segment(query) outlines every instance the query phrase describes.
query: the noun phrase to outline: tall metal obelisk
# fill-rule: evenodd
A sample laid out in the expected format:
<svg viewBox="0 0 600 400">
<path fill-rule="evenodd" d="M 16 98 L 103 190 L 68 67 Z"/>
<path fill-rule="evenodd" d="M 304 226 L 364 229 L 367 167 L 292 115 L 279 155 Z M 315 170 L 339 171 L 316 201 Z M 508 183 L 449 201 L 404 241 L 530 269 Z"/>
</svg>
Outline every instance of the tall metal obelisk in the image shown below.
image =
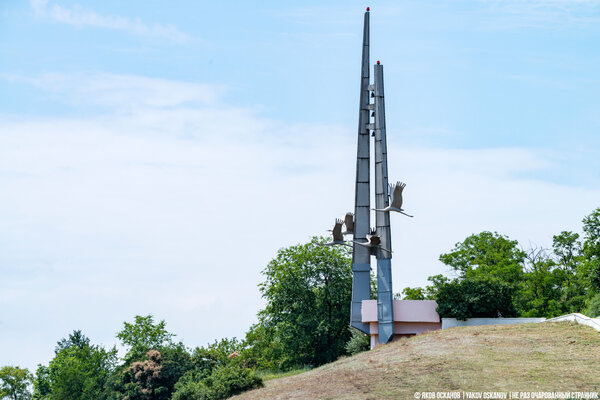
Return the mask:
<svg viewBox="0 0 600 400">
<path fill-rule="evenodd" d="M 369 333 L 369 326 L 362 322 L 362 301 L 370 299 L 370 273 L 371 269 L 370 256 L 375 255 L 377 262 L 377 283 L 378 333 L 379 343 L 386 343 L 393 338 L 394 323 L 393 316 L 393 298 L 391 268 L 391 236 L 389 211 L 376 211 L 376 230 L 372 232 L 370 226 L 370 139 L 372 130 L 375 138 L 375 197 L 377 210 L 386 209 L 389 205 L 387 155 L 384 96 L 383 67 L 378 61 L 374 68 L 374 85 L 370 85 L 369 44 L 369 8 L 366 9 L 364 19 L 358 136 L 355 196 L 355 218 L 352 267 L 353 277 L 351 315 L 351 325 L 365 333 Z M 370 102 L 370 97 L 374 97 L 374 103 Z M 373 112 L 374 122 L 370 121 Z M 376 235 L 378 242 L 373 240 Z"/>
<path fill-rule="evenodd" d="M 386 343 L 393 338 L 394 325 L 393 312 L 393 299 L 391 261 L 392 256 L 391 249 L 391 239 L 390 216 L 389 212 L 383 211 L 376 211 L 376 232 L 381 241 L 375 253 L 377 261 L 378 315 L 378 331 L 379 343 Z M 378 60 L 374 68 L 375 122 L 375 188 L 376 210 L 382 210 L 389 206 L 387 152 L 384 94 L 383 67 Z"/>
<path fill-rule="evenodd" d="M 355 198 L 355 212 L 354 240 L 364 240 L 370 231 L 370 118 L 370 114 L 374 107 L 370 102 L 370 96 L 369 86 L 370 82 L 369 39 L 369 7 L 364 14 L 364 20 L 361 75 L 360 91 L 356 175 Z M 362 301 L 370 299 L 370 275 L 371 267 L 370 263 L 371 249 L 360 245 L 353 245 L 352 267 L 353 277 L 351 313 L 351 326 L 352 326 L 367 334 L 369 333 L 369 325 L 362 322 Z"/>
</svg>

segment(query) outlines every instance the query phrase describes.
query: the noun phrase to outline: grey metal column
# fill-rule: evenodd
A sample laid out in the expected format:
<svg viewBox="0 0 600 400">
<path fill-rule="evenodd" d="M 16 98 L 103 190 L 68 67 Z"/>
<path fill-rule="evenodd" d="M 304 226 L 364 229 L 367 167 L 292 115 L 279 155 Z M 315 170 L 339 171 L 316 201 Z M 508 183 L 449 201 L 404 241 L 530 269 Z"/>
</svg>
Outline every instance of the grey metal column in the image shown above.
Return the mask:
<svg viewBox="0 0 600 400">
<path fill-rule="evenodd" d="M 365 241 L 366 236 L 369 232 L 370 225 L 370 141 L 368 125 L 370 121 L 369 113 L 371 108 L 369 93 L 370 74 L 369 47 L 369 13 L 368 8 L 364 15 L 364 21 L 361 76 L 359 117 L 358 128 L 357 161 L 355 195 L 355 221 L 354 240 Z M 362 315 L 361 310 L 362 300 L 370 299 L 370 248 L 354 245 L 352 263 L 353 278 L 352 291 L 351 318 L 350 325 L 365 333 L 369 333 L 369 325 L 362 322 Z"/>
<path fill-rule="evenodd" d="M 378 327 L 379 343 L 386 343 L 393 338 L 394 325 L 393 312 L 393 301 L 391 259 L 391 236 L 389 212 L 376 211 L 376 231 L 381 240 L 380 247 L 376 249 L 377 267 L 378 297 Z M 387 149 L 385 116 L 383 67 L 378 61 L 374 68 L 375 119 L 375 189 L 376 209 L 384 209 L 389 205 L 388 184 Z"/>
</svg>

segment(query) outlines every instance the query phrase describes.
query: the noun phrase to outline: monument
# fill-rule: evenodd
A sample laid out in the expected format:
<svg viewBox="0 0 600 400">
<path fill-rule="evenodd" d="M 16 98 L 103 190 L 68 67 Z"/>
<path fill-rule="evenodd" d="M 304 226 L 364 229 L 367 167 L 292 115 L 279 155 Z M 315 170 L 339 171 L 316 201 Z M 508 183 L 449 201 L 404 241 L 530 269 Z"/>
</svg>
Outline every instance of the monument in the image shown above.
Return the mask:
<svg viewBox="0 0 600 400">
<path fill-rule="evenodd" d="M 358 129 L 354 219 L 349 212 L 343 220 L 337 220 L 333 230 L 333 240 L 329 245 L 344 244 L 343 234 L 353 234 L 352 270 L 353 277 L 351 313 L 350 325 L 367 334 L 372 334 L 370 323 L 364 322 L 363 309 L 363 301 L 370 300 L 370 286 L 371 256 L 375 256 L 377 263 L 377 334 L 379 343 L 388 343 L 394 336 L 394 305 L 392 285 L 390 212 L 394 211 L 410 217 L 402 208 L 402 191 L 406 185 L 400 182 L 393 185 L 388 184 L 387 142 L 386 135 L 383 66 L 378 60 L 374 67 L 374 83 L 370 82 L 369 48 L 370 36 L 370 8 L 366 9 L 364 20 Z M 374 138 L 374 149 L 375 209 L 371 208 L 370 168 L 371 164 L 371 138 Z M 371 228 L 371 211 L 375 211 L 375 228 Z M 341 231 L 342 225 L 346 226 L 345 232 Z"/>
<path fill-rule="evenodd" d="M 437 303 L 433 300 L 394 300 L 392 286 L 392 255 L 390 217 L 392 211 L 408 217 L 413 217 L 404 212 L 402 195 L 406 185 L 400 181 L 392 185 L 388 184 L 388 167 L 384 91 L 383 66 L 378 60 L 373 69 L 374 81 L 370 82 L 369 48 L 370 34 L 370 8 L 366 9 L 364 20 L 357 149 L 354 214 L 349 212 L 341 219 L 336 219 L 332 232 L 334 240 L 326 245 L 352 245 L 352 295 L 350 325 L 371 337 L 371 348 L 387 343 L 399 336 L 411 336 L 434 330 L 462 326 L 543 322 L 545 318 L 472 318 L 462 321 L 452 318 L 440 318 L 437 312 Z M 571 320 L 600 329 L 600 322 L 580 314 L 568 314 L 548 321 Z M 377 275 L 377 300 L 371 300 L 370 286 L 371 256 L 376 257 Z M 371 163 L 374 167 L 374 186 L 375 208 L 371 208 Z M 371 228 L 371 214 L 375 211 L 375 228 Z M 373 138 L 374 155 L 371 159 L 371 138 Z M 345 240 L 344 235 L 353 235 L 352 241 Z"/>
</svg>

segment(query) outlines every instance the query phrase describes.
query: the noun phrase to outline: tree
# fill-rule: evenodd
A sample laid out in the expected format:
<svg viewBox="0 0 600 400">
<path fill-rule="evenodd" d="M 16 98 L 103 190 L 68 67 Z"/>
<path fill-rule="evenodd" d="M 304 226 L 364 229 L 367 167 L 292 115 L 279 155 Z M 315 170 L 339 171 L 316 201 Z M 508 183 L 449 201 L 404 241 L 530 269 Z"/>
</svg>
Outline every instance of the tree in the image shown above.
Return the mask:
<svg viewBox="0 0 600 400">
<path fill-rule="evenodd" d="M 47 366 L 42 365 L 38 365 L 35 376 L 33 380 L 33 385 L 34 389 L 32 397 L 35 400 L 49 399 L 51 392 L 50 385 L 49 370 Z"/>
<path fill-rule="evenodd" d="M 438 296 L 439 291 L 445 284 L 450 282 L 450 279 L 440 274 L 431 276 L 426 279 L 432 284 L 427 286 L 424 291 L 426 299 L 433 299 L 433 300 L 437 299 L 437 294 Z"/>
<path fill-rule="evenodd" d="M 407 287 L 402 290 L 403 299 L 406 300 L 425 300 L 426 298 L 425 291 L 423 288 L 419 287 L 413 288 Z"/>
<path fill-rule="evenodd" d="M 29 386 L 32 381 L 33 377 L 27 369 L 23 369 L 16 366 L 5 366 L 0 369 L 0 399 L 6 398 L 12 400 L 27 400 L 31 398 L 31 394 L 29 391 Z"/>
<path fill-rule="evenodd" d="M 584 270 L 592 290 L 596 293 L 600 293 L 600 208 L 599 207 L 583 219 L 583 228 L 585 235 L 583 247 L 583 254 L 585 258 L 585 265 Z"/>
<path fill-rule="evenodd" d="M 277 368 L 286 369 L 307 365 L 320 365 L 334 360 L 345 353 L 345 346 L 350 336 L 348 321 L 350 310 L 352 277 L 350 256 L 348 248 L 344 246 L 321 246 L 325 239 L 314 237 L 311 242 L 282 249 L 278 253 L 262 272 L 266 279 L 258 286 L 267 303 L 265 309 L 259 312 L 259 330 L 261 336 L 254 335 L 254 340 L 248 345 L 261 347 L 275 363 Z"/>
<path fill-rule="evenodd" d="M 269 326 L 267 321 L 262 321 L 252 325 L 246 334 L 244 341 L 245 346 L 240 355 L 249 366 L 265 370 L 276 370 L 280 368 L 280 362 L 284 357 L 284 351 L 276 337 L 276 330 L 271 326 Z"/>
<path fill-rule="evenodd" d="M 553 245 L 554 263 L 560 271 L 553 271 L 554 274 L 560 277 L 557 283 L 560 287 L 560 294 L 556 297 L 556 301 L 561 304 L 562 311 L 552 316 L 556 316 L 565 313 L 580 312 L 585 305 L 589 284 L 586 277 L 583 251 L 581 243 L 579 239 L 579 234 L 567 231 L 563 231 L 558 235 L 553 236 Z"/>
<path fill-rule="evenodd" d="M 527 264 L 525 273 L 522 281 L 519 286 L 519 290 L 515 300 L 517 306 L 521 317 L 543 317 L 550 318 L 563 314 L 566 307 L 565 303 L 561 301 L 563 285 L 567 277 L 567 271 L 561 268 L 557 268 L 555 261 L 550 258 L 542 248 L 530 249 L 527 254 Z"/>
<path fill-rule="evenodd" d="M 184 374 L 194 368 L 191 357 L 183 343 L 175 343 L 171 340 L 175 335 L 166 331 L 166 321 L 155 323 L 152 315 L 146 316 L 136 316 L 133 323 L 125 322 L 122 330 L 116 334 L 121 342 L 128 350 L 124 358 L 125 363 L 112 377 L 109 385 L 110 389 L 120 399 L 126 398 L 130 400 L 166 400 L 171 398 L 175 385 Z"/>
<path fill-rule="evenodd" d="M 54 357 L 47 368 L 40 366 L 38 370 L 38 375 L 34 383 L 35 389 L 34 398 L 38 399 L 59 400 L 65 399 L 76 400 L 95 400 L 104 398 L 104 387 L 116 364 L 117 358 L 117 348 L 106 350 L 99 346 L 90 345 L 90 340 L 79 331 L 74 331 L 68 338 L 60 340 L 57 344 Z"/>
<path fill-rule="evenodd" d="M 474 234 L 468 237 L 462 243 L 457 243 L 451 252 L 440 255 L 439 259 L 458 273 L 459 279 L 484 277 L 494 277 L 503 282 L 516 286 L 522 276 L 525 253 L 518 248 L 518 242 L 510 240 L 505 236 L 485 231 L 478 234 Z"/>
<path fill-rule="evenodd" d="M 590 300 L 589 304 L 584 312 L 587 316 L 594 318 L 596 318 L 600 317 L 600 293 L 598 294 L 597 294 Z"/>
<path fill-rule="evenodd" d="M 73 348 L 79 349 L 81 350 L 90 347 L 90 339 L 85 336 L 80 330 L 74 330 L 67 338 L 63 338 L 57 342 L 57 344 L 55 347 L 55 355 L 66 349 Z"/>
<path fill-rule="evenodd" d="M 440 317 L 456 318 L 460 320 L 464 320 L 468 318 L 485 317 L 512 317 L 516 316 L 516 312 L 513 306 L 512 300 L 514 289 L 512 286 L 493 278 L 479 278 L 456 279 L 441 285 L 437 294 L 437 299 L 438 306 L 437 311 Z"/>
<path fill-rule="evenodd" d="M 579 240 L 579 234 L 568 231 L 563 231 L 558 235 L 553 235 L 553 252 L 556 258 L 557 266 L 573 275 L 577 273 L 578 267 L 581 263 L 583 257 L 582 254 L 582 248 L 581 243 Z"/>
<path fill-rule="evenodd" d="M 125 360 L 127 364 L 135 360 L 139 360 L 143 359 L 149 350 L 159 350 L 164 347 L 172 344 L 172 339 L 175 335 L 167 331 L 165 321 L 163 320 L 155 324 L 152 315 L 142 316 L 137 315 L 134 323 L 124 322 L 124 328 L 116 335 L 123 345 L 129 348 L 125 356 Z"/>
<path fill-rule="evenodd" d="M 147 353 L 147 359 L 143 361 L 134 361 L 123 373 L 123 389 L 124 399 L 133 400 L 167 400 L 170 396 L 170 390 L 163 382 L 163 366 L 160 352 L 156 350 L 149 350 Z"/>
<path fill-rule="evenodd" d="M 114 372 L 106 386 L 106 392 L 110 399 L 149 400 L 166 400 L 171 398 L 175 385 L 181 377 L 194 368 L 188 352 L 182 344 L 164 347 L 160 350 L 149 350 L 143 360 L 138 360 L 121 366 Z"/>
<path fill-rule="evenodd" d="M 370 349 L 370 336 L 350 326 L 351 336 L 350 340 L 346 343 L 346 350 L 348 354 L 353 355 L 357 354 L 361 352 L 366 351 Z"/>
<path fill-rule="evenodd" d="M 219 341 L 215 340 L 215 342 L 205 347 L 198 347 L 192 352 L 191 359 L 194 366 L 197 370 L 207 371 L 208 373 L 212 373 L 215 368 L 228 364 L 241 353 L 244 351 L 244 344 L 239 341 L 235 338 L 230 339 L 224 338 Z"/>
</svg>

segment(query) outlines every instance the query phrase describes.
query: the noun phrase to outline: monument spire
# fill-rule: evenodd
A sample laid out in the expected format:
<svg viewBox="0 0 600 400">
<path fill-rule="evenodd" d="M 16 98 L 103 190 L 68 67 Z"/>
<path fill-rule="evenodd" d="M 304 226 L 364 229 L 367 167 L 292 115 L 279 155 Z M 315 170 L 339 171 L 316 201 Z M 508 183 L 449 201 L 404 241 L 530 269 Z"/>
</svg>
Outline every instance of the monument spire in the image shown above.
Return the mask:
<svg viewBox="0 0 600 400">
<path fill-rule="evenodd" d="M 370 102 L 370 93 L 369 89 L 370 79 L 369 38 L 369 23 L 370 11 L 367 7 L 364 17 L 360 95 L 358 130 L 357 157 L 355 191 L 355 211 L 354 241 L 363 241 L 370 232 L 370 118 L 370 113 L 374 106 Z M 352 268 L 353 276 L 351 314 L 351 325 L 365 333 L 369 334 L 369 325 L 362 322 L 362 315 L 361 311 L 362 301 L 370 299 L 370 260 L 371 250 L 366 247 L 353 245 Z"/>
<path fill-rule="evenodd" d="M 383 211 L 376 211 L 376 232 L 381 241 L 380 246 L 376 249 L 377 267 L 377 282 L 378 294 L 377 298 L 378 310 L 378 333 L 379 343 L 386 343 L 393 338 L 394 330 L 392 282 L 391 259 L 391 240 L 390 217 L 389 212 Z M 389 205 L 389 195 L 386 134 L 383 67 L 378 60 L 374 67 L 375 124 L 375 192 L 376 210 L 386 209 Z"/>
</svg>

